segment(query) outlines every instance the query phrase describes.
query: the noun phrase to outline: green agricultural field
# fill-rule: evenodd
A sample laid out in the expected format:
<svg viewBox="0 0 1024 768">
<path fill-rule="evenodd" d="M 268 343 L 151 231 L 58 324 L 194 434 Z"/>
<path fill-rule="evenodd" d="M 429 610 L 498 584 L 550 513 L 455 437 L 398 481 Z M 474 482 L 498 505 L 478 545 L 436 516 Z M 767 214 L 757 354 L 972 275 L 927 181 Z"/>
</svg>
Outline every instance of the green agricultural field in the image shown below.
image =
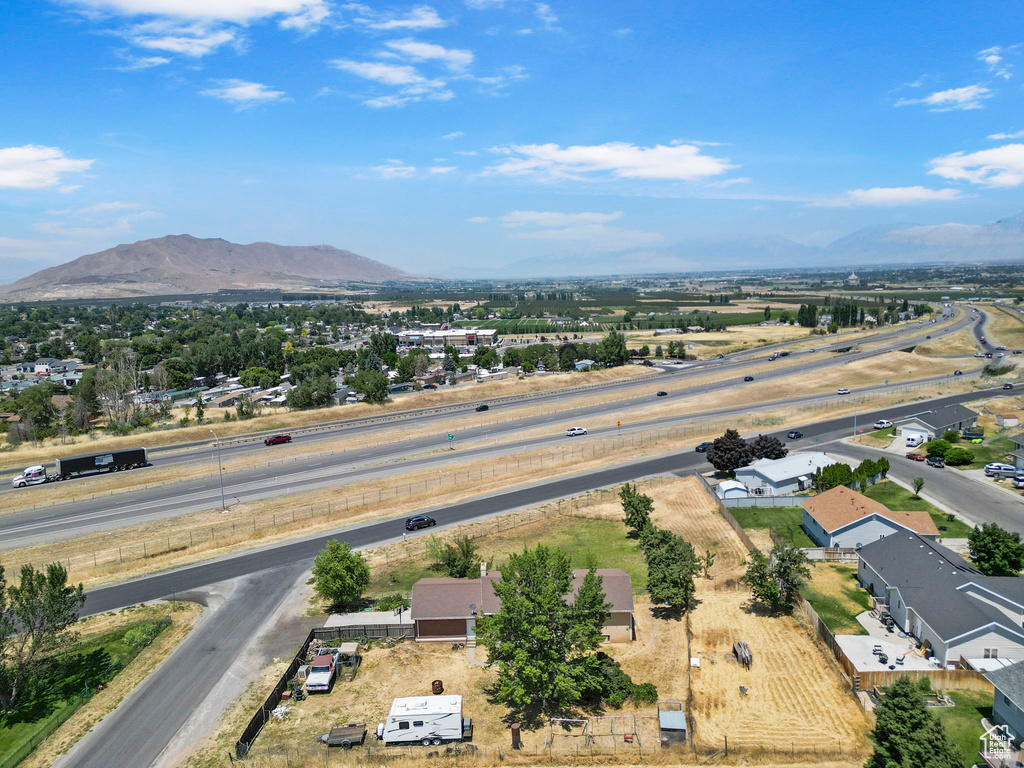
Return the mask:
<svg viewBox="0 0 1024 768">
<path fill-rule="evenodd" d="M 923 510 L 928 512 L 943 537 L 965 538 L 970 535 L 972 528 L 959 519 L 947 520 L 946 514 L 924 499 L 915 499 L 912 492 L 890 481 L 885 481 L 869 487 L 863 491 L 864 495 L 881 503 L 888 508 L 895 511 Z M 924 487 L 926 492 L 928 475 L 925 470 L 935 472 L 950 471 L 941 469 L 934 469 L 922 464 L 921 476 L 927 481 Z"/>
</svg>

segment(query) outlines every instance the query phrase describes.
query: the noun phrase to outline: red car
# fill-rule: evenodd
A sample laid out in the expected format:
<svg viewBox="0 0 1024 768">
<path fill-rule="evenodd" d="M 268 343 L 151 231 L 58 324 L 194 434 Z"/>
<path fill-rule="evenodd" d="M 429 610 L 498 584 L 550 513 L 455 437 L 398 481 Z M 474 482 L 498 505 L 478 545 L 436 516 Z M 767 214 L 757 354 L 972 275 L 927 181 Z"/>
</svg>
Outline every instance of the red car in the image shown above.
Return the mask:
<svg viewBox="0 0 1024 768">
<path fill-rule="evenodd" d="M 916 461 L 920 461 L 922 462 L 926 460 L 926 456 L 923 454 L 914 452 L 916 453 L 911 453 L 907 454 L 907 458 Z"/>
<path fill-rule="evenodd" d="M 289 435 L 275 435 L 265 439 L 264 442 L 266 446 L 288 443 L 292 442 L 292 437 Z"/>
</svg>

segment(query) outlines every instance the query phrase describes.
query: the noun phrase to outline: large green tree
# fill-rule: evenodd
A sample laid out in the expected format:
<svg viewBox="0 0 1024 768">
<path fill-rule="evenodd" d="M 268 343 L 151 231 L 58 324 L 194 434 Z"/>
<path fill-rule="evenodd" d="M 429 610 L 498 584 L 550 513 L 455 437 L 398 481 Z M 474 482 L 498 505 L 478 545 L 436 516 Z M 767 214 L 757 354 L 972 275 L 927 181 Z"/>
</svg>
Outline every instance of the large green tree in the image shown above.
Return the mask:
<svg viewBox="0 0 1024 768">
<path fill-rule="evenodd" d="M 811 576 L 806 555 L 801 549 L 780 543 L 775 545 L 767 556 L 757 547 L 751 551 L 746 562 L 747 569 L 742 579 L 751 589 L 754 600 L 763 604 L 775 611 L 791 610 L 799 589 Z"/>
<path fill-rule="evenodd" d="M 444 571 L 447 576 L 454 578 L 466 578 L 475 572 L 480 562 L 479 554 L 475 543 L 469 536 L 463 535 L 457 537 L 450 543 L 433 536 L 427 543 L 426 550 L 427 556 L 434 566 Z"/>
<path fill-rule="evenodd" d="M 488 666 L 498 666 L 498 675 L 494 687 L 494 697 L 518 713 L 531 714 L 562 712 L 602 690 L 603 680 L 595 652 L 603 638 L 601 630 L 609 615 L 600 577 L 592 570 L 587 572 L 574 597 L 570 596 L 573 578 L 566 553 L 540 546 L 511 556 L 494 588 L 502 606 L 493 616 L 478 618 L 477 641 L 488 649 Z"/>
<path fill-rule="evenodd" d="M 316 557 L 313 565 L 310 583 L 319 597 L 335 606 L 344 606 L 358 599 L 369 583 L 370 570 L 362 555 L 351 551 L 350 544 L 331 539 Z"/>
<path fill-rule="evenodd" d="M 876 723 L 870 735 L 875 744 L 874 751 L 865 764 L 865 768 L 962 768 L 964 763 L 957 749 L 948 739 L 940 722 L 928 711 L 918 688 L 907 675 L 902 675 L 891 685 L 883 689 L 884 693 L 874 711 Z"/>
<path fill-rule="evenodd" d="M 672 532 L 660 529 L 654 529 L 646 534 L 642 541 L 643 551 L 648 571 L 648 579 L 647 586 L 653 603 L 670 606 L 677 613 L 688 611 L 695 591 L 694 579 L 701 569 L 702 560 L 699 559 L 690 543 Z"/>
<path fill-rule="evenodd" d="M 629 352 L 627 348 L 624 334 L 613 330 L 608 333 L 599 343 L 597 347 L 597 361 L 608 367 L 620 366 L 629 361 Z"/>
<path fill-rule="evenodd" d="M 260 389 L 267 389 L 279 385 L 281 380 L 277 373 L 261 366 L 248 368 L 241 373 L 239 383 L 244 387 L 256 387 Z"/>
<path fill-rule="evenodd" d="M 651 526 L 650 514 L 653 509 L 653 498 L 638 492 L 636 486 L 626 483 L 621 488 L 619 494 L 625 517 L 625 523 L 631 530 L 631 534 L 640 539 Z"/>
<path fill-rule="evenodd" d="M 1024 544 L 1019 533 L 1007 531 L 993 523 L 985 523 L 980 527 L 976 527 L 971 533 L 968 540 L 971 558 L 978 569 L 988 576 L 1006 576 L 1019 574 L 1024 568 Z"/>
<path fill-rule="evenodd" d="M 754 460 L 755 456 L 753 449 L 740 435 L 736 430 L 729 429 L 720 437 L 715 439 L 707 449 L 706 456 L 709 462 L 720 472 L 730 472 L 740 467 L 748 465 Z"/>
<path fill-rule="evenodd" d="M 367 371 L 359 371 L 350 380 L 350 385 L 354 391 L 364 395 L 363 400 L 370 403 L 382 403 L 387 400 L 390 390 L 387 377 L 378 371 Z"/>
<path fill-rule="evenodd" d="M 755 457 L 759 458 L 776 459 L 780 459 L 788 456 L 788 449 L 780 439 L 774 436 L 759 434 L 750 444 Z"/>
<path fill-rule="evenodd" d="M 16 707 L 23 696 L 32 692 L 32 683 L 39 680 L 38 670 L 48 655 L 68 646 L 74 637 L 68 630 L 77 621 L 79 612 L 85 601 L 82 585 L 68 586 L 66 569 L 58 563 L 51 563 L 43 573 L 30 565 L 21 566 L 18 585 L 7 585 L 4 570 L 0 566 L 0 710 L 9 711 Z"/>
</svg>

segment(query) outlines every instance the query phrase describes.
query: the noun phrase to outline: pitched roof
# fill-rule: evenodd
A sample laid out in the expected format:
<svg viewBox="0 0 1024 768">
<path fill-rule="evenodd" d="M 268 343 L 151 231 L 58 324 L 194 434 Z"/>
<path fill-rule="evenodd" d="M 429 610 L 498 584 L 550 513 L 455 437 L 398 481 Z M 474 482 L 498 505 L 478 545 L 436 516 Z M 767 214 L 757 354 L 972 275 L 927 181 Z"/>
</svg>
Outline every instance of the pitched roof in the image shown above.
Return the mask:
<svg viewBox="0 0 1024 768">
<path fill-rule="evenodd" d="M 991 624 L 998 624 L 1009 632 L 1021 636 L 1021 628 L 996 607 L 971 597 L 965 589 L 971 585 L 993 592 L 1012 602 L 1024 605 L 1024 583 L 1024 579 L 1009 577 L 987 577 L 954 552 L 915 533 L 908 532 L 890 535 L 867 544 L 859 550 L 859 557 L 891 586 L 898 588 L 905 604 L 910 607 L 943 639 L 948 640 Z"/>
<path fill-rule="evenodd" d="M 1007 667 L 986 673 L 983 676 L 996 687 L 1002 693 L 1009 698 L 1018 709 L 1024 710 L 1024 662 L 1018 662 Z"/>
<path fill-rule="evenodd" d="M 500 601 L 494 592 L 493 583 L 502 577 L 499 572 L 491 572 L 485 577 L 474 579 L 464 579 L 445 577 L 429 577 L 420 579 L 413 586 L 410 617 L 414 620 L 471 618 L 474 610 L 469 606 L 475 606 L 476 613 L 495 614 L 500 608 Z M 596 574 L 602 578 L 602 588 L 611 607 L 611 611 L 634 611 L 630 576 L 620 569 L 596 569 Z M 588 571 L 581 569 L 572 571 L 572 586 L 571 601 Z"/>
<path fill-rule="evenodd" d="M 863 519 L 877 515 L 912 531 L 926 535 L 937 535 L 939 531 L 928 513 L 922 510 L 914 511 L 892 511 L 879 502 L 843 486 L 838 486 L 832 489 L 804 501 L 802 505 L 807 511 L 822 527 L 825 531 L 830 533 Z"/>
<path fill-rule="evenodd" d="M 822 452 L 804 453 L 792 454 L 781 459 L 760 459 L 745 468 L 740 468 L 740 473 L 745 469 L 753 470 L 773 482 L 778 482 L 803 476 L 812 477 L 818 469 L 838 462 Z"/>
<path fill-rule="evenodd" d="M 969 420 L 978 416 L 976 412 L 960 404 L 954 404 L 927 411 L 897 420 L 901 423 L 914 420 L 921 422 L 936 431 L 942 431 L 946 427 L 960 422 Z"/>
</svg>

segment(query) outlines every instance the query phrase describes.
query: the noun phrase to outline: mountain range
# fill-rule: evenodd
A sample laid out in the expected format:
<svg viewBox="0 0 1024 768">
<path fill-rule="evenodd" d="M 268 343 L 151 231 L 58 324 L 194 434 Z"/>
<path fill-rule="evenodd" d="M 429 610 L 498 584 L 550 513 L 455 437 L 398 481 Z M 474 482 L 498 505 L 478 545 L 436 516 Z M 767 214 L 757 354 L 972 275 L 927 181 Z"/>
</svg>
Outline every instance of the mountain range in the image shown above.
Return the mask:
<svg viewBox="0 0 1024 768">
<path fill-rule="evenodd" d="M 263 242 L 241 245 L 221 239 L 199 239 L 186 234 L 169 236 L 120 245 L 42 270 L 0 288 L 0 300 L 27 301 L 78 298 L 117 298 L 137 296 L 208 293 L 223 289 L 275 289 L 298 290 L 322 287 L 325 283 L 352 282 L 376 283 L 412 278 L 406 273 L 377 261 L 326 245 L 312 246 L 284 246 Z"/>
</svg>

